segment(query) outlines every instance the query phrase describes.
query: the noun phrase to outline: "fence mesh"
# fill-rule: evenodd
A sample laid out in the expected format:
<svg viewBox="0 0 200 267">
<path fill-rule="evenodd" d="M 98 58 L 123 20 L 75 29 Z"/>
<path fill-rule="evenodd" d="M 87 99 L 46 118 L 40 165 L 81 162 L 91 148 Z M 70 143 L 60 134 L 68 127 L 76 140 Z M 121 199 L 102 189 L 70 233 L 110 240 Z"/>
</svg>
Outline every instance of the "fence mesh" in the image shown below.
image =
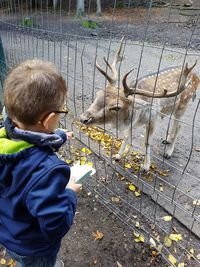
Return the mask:
<svg viewBox="0 0 200 267">
<path fill-rule="evenodd" d="M 197 89 L 195 100 L 189 102 L 186 112 L 179 120 L 181 129 L 177 139 L 174 153 L 170 159 L 165 159 L 164 154 L 167 148 L 167 144 L 162 144 L 174 121 L 172 114 L 164 116 L 163 120 L 158 120 L 156 132 L 153 138 L 151 149 L 151 164 L 149 172 L 145 172 L 142 167 L 146 150 L 144 143 L 144 128 L 136 129 L 132 128 L 130 148 L 118 163 L 112 157 L 117 153 L 122 142 L 121 136 L 122 128 L 113 129 L 105 123 L 99 127 L 92 127 L 81 124 L 79 120 L 81 114 L 86 111 L 94 100 L 97 92 L 101 89 L 106 90 L 106 81 L 102 74 L 98 72 L 95 66 L 96 61 L 108 73 L 110 68 L 105 66 L 104 57 L 112 62 L 121 39 L 124 35 L 123 60 L 119 65 L 119 71 L 118 85 L 120 88 L 123 75 L 133 68 L 135 69 L 129 76 L 137 82 L 140 77 L 154 73 L 159 73 L 161 69 L 178 65 L 184 66 L 187 61 L 191 65 L 199 59 L 200 39 L 199 6 L 194 5 L 189 7 L 181 1 L 166 1 L 165 8 L 155 8 L 155 1 L 144 1 L 146 6 L 141 9 L 134 7 L 133 1 L 102 1 L 102 14 L 96 13 L 96 2 L 89 0 L 84 10 L 77 12 L 74 1 L 44 1 L 0 0 L 0 35 L 4 49 L 5 60 L 1 58 L 0 73 L 2 81 L 8 69 L 27 59 L 36 58 L 53 61 L 65 78 L 69 89 L 68 102 L 70 113 L 66 121 L 61 121 L 62 126 L 72 130 L 77 138 L 59 154 L 70 164 L 78 160 L 82 162 L 92 162 L 97 171 L 96 175 L 86 181 L 85 185 L 104 206 L 113 213 L 134 233 L 139 242 L 145 241 L 157 249 L 168 263 L 175 267 L 184 262 L 189 266 L 200 266 L 200 156 L 200 140 L 199 136 L 200 122 L 200 90 Z M 199 63 L 194 70 L 199 76 Z M 149 117 L 155 108 L 151 105 Z"/>
</svg>

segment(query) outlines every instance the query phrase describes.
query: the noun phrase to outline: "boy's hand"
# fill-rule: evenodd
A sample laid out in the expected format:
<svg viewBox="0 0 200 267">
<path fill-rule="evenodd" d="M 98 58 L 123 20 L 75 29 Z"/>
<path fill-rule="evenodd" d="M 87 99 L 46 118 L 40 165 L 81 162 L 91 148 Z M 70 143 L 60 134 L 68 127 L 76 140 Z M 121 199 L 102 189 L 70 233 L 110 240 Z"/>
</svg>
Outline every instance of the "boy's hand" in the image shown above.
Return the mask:
<svg viewBox="0 0 200 267">
<path fill-rule="evenodd" d="M 67 137 L 67 141 L 68 140 L 72 139 L 73 135 L 73 132 L 69 132 L 68 130 L 64 129 L 62 129 L 65 133 Z"/>
<path fill-rule="evenodd" d="M 76 178 L 74 177 L 70 177 L 70 179 L 66 187 L 67 188 L 71 189 L 76 192 L 79 193 L 82 188 L 82 184 L 77 184 L 76 182 Z"/>
</svg>

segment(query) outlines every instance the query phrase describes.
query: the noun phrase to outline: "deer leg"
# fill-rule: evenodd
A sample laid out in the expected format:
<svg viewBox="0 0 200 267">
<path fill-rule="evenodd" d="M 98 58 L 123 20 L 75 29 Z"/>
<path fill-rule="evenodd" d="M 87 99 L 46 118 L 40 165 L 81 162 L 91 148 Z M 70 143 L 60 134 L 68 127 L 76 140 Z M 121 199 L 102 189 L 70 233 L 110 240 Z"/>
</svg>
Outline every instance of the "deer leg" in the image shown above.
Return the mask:
<svg viewBox="0 0 200 267">
<path fill-rule="evenodd" d="M 128 127 L 124 132 L 124 136 L 122 144 L 119 151 L 115 156 L 115 158 L 114 156 L 115 160 L 120 160 L 122 158 L 126 148 L 126 146 L 129 142 L 129 140 L 131 136 L 131 127 Z"/>
<path fill-rule="evenodd" d="M 150 148 L 152 140 L 153 135 L 155 131 L 155 120 L 148 122 L 146 126 L 145 144 L 146 151 L 145 155 L 144 162 L 142 165 L 142 168 L 147 171 L 149 171 L 150 165 Z"/>
<path fill-rule="evenodd" d="M 177 109 L 175 112 L 174 117 L 175 115 L 175 120 L 174 120 L 172 128 L 169 135 L 168 134 L 167 140 L 169 143 L 169 145 L 166 150 L 164 154 L 164 157 L 168 159 L 169 158 L 170 158 L 174 150 L 175 144 L 176 139 L 179 131 L 180 131 L 181 125 L 179 121 L 178 121 L 183 115 L 185 111 L 185 107 L 184 109 Z"/>
</svg>

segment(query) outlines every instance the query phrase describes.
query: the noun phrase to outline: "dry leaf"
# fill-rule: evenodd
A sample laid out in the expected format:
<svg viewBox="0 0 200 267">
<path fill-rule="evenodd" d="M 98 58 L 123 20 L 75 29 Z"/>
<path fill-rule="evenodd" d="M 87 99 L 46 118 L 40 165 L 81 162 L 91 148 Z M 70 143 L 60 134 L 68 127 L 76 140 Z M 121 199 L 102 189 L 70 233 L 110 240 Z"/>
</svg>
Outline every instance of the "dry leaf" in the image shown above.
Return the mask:
<svg viewBox="0 0 200 267">
<path fill-rule="evenodd" d="M 94 232 L 93 235 L 95 238 L 95 240 L 101 240 L 103 237 L 104 236 L 103 233 L 97 230 L 95 234 Z"/>
<path fill-rule="evenodd" d="M 200 200 L 194 200 L 193 202 L 193 206 L 194 205 L 200 206 Z"/>
<path fill-rule="evenodd" d="M 172 241 L 167 235 L 164 239 L 164 243 L 166 247 L 171 247 L 172 243 Z"/>
<path fill-rule="evenodd" d="M 123 267 L 122 264 L 120 264 L 117 260 L 116 264 L 117 262 L 117 267 Z"/>
<path fill-rule="evenodd" d="M 136 228 L 140 228 L 140 223 L 137 221 L 135 224 Z"/>
<path fill-rule="evenodd" d="M 134 232 L 134 235 L 137 237 L 133 240 L 138 243 L 139 242 L 145 243 L 144 242 L 144 236 L 143 236 L 136 232 Z"/>
<path fill-rule="evenodd" d="M 16 266 L 16 262 L 12 259 L 11 259 L 7 262 L 7 266 L 12 267 Z"/>
<path fill-rule="evenodd" d="M 184 263 L 180 263 L 179 262 L 178 267 L 184 267 L 186 265 Z"/>
<path fill-rule="evenodd" d="M 70 159 L 69 159 L 65 161 L 67 162 L 65 163 L 69 164 L 73 161 Z"/>
<path fill-rule="evenodd" d="M 132 184 L 131 184 L 128 186 L 129 190 L 134 191 L 136 190 L 136 187 Z"/>
<path fill-rule="evenodd" d="M 193 255 L 194 253 L 194 249 L 193 248 L 188 251 Z"/>
<path fill-rule="evenodd" d="M 200 148 L 194 148 L 195 151 L 200 152 Z"/>
<path fill-rule="evenodd" d="M 170 262 L 171 263 L 174 265 L 175 265 L 177 261 L 175 257 L 173 255 L 169 254 L 168 257 L 168 259 Z"/>
<path fill-rule="evenodd" d="M 153 246 L 155 249 L 156 247 L 156 243 L 154 239 L 152 238 L 151 237 L 149 241 L 152 247 Z"/>
<path fill-rule="evenodd" d="M 119 203 L 120 202 L 120 198 L 118 197 L 111 197 L 111 201 L 115 203 Z"/>
<path fill-rule="evenodd" d="M 164 215 L 163 220 L 167 222 L 172 220 L 172 216 L 165 216 Z"/>
<path fill-rule="evenodd" d="M 92 167 L 93 167 L 93 162 L 86 162 L 86 164 Z"/>
<path fill-rule="evenodd" d="M 200 259 L 200 255 L 199 253 L 196 257 L 199 261 Z"/>
<path fill-rule="evenodd" d="M 1 264 L 5 265 L 6 263 L 6 261 L 3 257 L 0 261 L 0 265 Z"/>
<path fill-rule="evenodd" d="M 169 238 L 174 241 L 178 241 L 182 240 L 182 238 L 181 234 L 171 234 L 170 233 Z"/>
<path fill-rule="evenodd" d="M 92 151 L 86 148 L 82 148 L 81 151 L 87 155 L 93 154 L 92 153 Z"/>
<path fill-rule="evenodd" d="M 129 169 L 133 166 L 129 163 L 125 163 L 124 167 L 125 165 L 125 168 Z"/>
<path fill-rule="evenodd" d="M 141 191 L 135 191 L 135 196 L 137 197 L 141 196 Z"/>
</svg>

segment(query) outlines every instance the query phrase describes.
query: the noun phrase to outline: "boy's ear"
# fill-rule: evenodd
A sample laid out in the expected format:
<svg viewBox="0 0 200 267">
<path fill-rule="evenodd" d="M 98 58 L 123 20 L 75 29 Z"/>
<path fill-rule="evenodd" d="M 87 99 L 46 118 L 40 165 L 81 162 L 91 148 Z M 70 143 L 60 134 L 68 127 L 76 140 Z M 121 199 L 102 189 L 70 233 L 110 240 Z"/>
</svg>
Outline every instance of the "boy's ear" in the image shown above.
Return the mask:
<svg viewBox="0 0 200 267">
<path fill-rule="evenodd" d="M 51 124 L 51 120 L 54 119 L 55 113 L 53 112 L 51 113 L 47 116 L 45 118 L 42 122 L 43 126 L 46 130 L 49 130 L 49 125 Z"/>
</svg>

